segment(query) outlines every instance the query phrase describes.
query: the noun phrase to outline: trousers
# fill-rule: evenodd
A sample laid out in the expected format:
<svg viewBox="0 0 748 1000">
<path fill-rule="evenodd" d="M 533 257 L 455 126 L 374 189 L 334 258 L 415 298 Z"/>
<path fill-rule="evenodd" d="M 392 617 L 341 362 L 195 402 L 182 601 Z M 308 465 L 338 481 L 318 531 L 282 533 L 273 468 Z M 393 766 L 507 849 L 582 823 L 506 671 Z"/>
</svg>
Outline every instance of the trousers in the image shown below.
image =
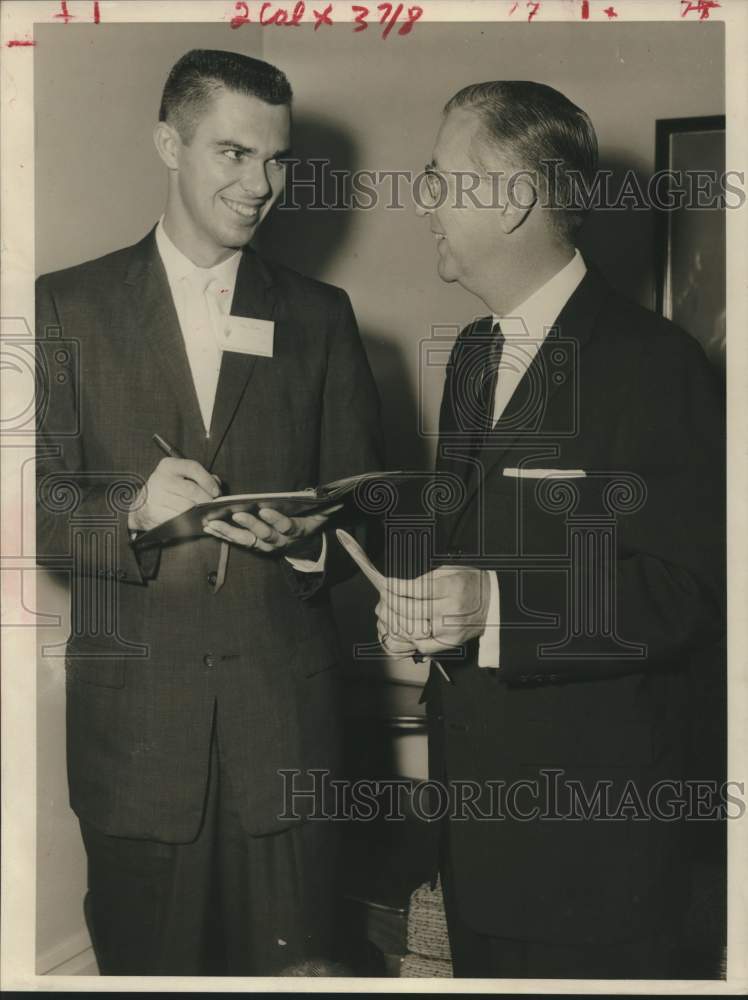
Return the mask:
<svg viewBox="0 0 748 1000">
<path fill-rule="evenodd" d="M 464 919 L 457 904 L 453 875 L 448 852 L 448 834 L 444 831 L 440 848 L 440 870 L 454 978 L 616 979 L 669 979 L 686 978 L 679 927 L 665 927 L 649 937 L 613 945 L 565 944 L 508 939 L 482 934 L 472 928 Z"/>
<path fill-rule="evenodd" d="M 101 975 L 279 975 L 308 960 L 326 958 L 332 950 L 336 844 L 333 824 L 311 820 L 278 833 L 257 837 L 247 834 L 240 823 L 230 779 L 222 764 L 219 735 L 214 725 L 210 754 L 210 772 L 202 822 L 198 835 L 190 844 L 172 844 L 106 835 L 81 819 L 80 824 L 88 862 L 87 920 Z"/>
</svg>

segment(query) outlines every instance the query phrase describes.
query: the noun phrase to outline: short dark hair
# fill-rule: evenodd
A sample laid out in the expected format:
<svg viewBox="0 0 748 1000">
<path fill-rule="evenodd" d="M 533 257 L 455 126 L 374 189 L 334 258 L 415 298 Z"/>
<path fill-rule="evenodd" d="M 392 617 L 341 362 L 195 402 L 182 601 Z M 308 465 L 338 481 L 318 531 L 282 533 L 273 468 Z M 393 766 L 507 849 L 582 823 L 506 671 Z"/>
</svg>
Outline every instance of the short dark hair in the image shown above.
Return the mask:
<svg viewBox="0 0 748 1000">
<path fill-rule="evenodd" d="M 282 71 L 269 63 L 238 53 L 219 50 L 194 49 L 183 55 L 171 69 L 163 91 L 158 118 L 175 126 L 184 142 L 191 142 L 198 119 L 219 89 L 224 88 L 257 98 L 271 105 L 291 105 L 292 91 L 289 81 Z"/>
<path fill-rule="evenodd" d="M 565 241 L 572 242 L 585 217 L 586 207 L 580 193 L 580 180 L 590 191 L 597 165 L 598 147 L 596 134 L 589 116 L 561 93 L 549 86 L 529 81 L 492 81 L 466 86 L 445 105 L 444 114 L 454 109 L 472 109 L 479 117 L 483 127 L 483 139 L 490 145 L 499 146 L 515 168 L 531 171 L 541 179 L 548 204 L 552 209 L 555 229 Z"/>
</svg>

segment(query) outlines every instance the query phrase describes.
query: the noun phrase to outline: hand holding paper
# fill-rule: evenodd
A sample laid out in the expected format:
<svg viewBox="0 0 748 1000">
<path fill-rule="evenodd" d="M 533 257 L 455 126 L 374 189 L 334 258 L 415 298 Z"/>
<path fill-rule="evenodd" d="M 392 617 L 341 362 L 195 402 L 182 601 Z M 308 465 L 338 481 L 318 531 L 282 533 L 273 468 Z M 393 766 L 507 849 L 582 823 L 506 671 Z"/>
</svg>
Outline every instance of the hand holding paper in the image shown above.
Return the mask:
<svg viewBox="0 0 748 1000">
<path fill-rule="evenodd" d="M 233 516 L 234 525 L 219 519 L 211 521 L 204 526 L 205 533 L 232 543 L 267 553 L 280 551 L 289 556 L 303 558 L 310 549 L 311 539 L 320 534 L 332 514 L 340 509 L 342 505 L 338 504 L 317 513 L 304 516 L 288 516 L 269 507 L 260 508 L 256 516 L 247 512 L 237 512 Z"/>
<path fill-rule="evenodd" d="M 433 639 L 431 587 L 432 573 L 426 574 L 414 580 L 402 580 L 386 577 L 377 570 L 363 549 L 351 535 L 342 529 L 337 529 L 336 534 L 340 542 L 362 572 L 377 589 L 381 598 L 376 609 L 378 619 L 377 628 L 380 643 L 386 652 L 396 657 L 412 656 L 416 662 L 424 658 L 423 642 Z M 418 594 L 418 601 L 403 608 L 403 597 L 414 593 Z M 451 683 L 451 679 L 441 664 L 429 655 L 445 680 Z M 446 648 L 444 643 L 436 643 L 440 649 Z"/>
</svg>

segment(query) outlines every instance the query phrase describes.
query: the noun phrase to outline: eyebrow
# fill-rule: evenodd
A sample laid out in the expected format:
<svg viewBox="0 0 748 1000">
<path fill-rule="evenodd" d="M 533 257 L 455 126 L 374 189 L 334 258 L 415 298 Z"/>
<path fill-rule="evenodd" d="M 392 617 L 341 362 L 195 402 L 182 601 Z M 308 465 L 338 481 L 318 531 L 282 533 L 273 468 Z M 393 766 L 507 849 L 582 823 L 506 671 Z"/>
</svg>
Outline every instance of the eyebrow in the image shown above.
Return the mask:
<svg viewBox="0 0 748 1000">
<path fill-rule="evenodd" d="M 229 148 L 238 150 L 246 154 L 255 154 L 258 152 L 256 148 L 251 147 L 247 147 L 234 140 L 225 139 L 215 141 L 214 145 L 218 148 Z M 291 148 L 283 148 L 285 149 L 275 151 L 268 159 L 286 159 L 290 157 L 292 153 Z"/>
</svg>

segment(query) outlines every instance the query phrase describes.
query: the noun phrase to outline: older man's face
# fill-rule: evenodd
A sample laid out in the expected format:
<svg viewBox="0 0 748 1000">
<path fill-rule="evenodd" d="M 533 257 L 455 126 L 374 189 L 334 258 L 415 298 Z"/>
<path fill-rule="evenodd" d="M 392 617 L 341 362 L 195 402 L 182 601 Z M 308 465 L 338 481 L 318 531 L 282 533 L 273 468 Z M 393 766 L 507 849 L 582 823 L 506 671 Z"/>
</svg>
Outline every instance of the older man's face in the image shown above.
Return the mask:
<svg viewBox="0 0 748 1000">
<path fill-rule="evenodd" d="M 437 135 L 431 167 L 442 177 L 442 193 L 434 207 L 420 207 L 417 214 L 429 216 L 437 247 L 438 270 L 442 279 L 449 282 L 456 281 L 472 292 L 484 288 L 487 278 L 492 274 L 499 280 L 498 270 L 506 248 L 497 219 L 497 204 L 505 187 L 496 188 L 496 181 L 476 161 L 474 154 L 477 147 L 480 123 L 475 113 L 465 109 L 454 109 L 446 116 Z M 490 164 L 490 172 L 502 171 L 502 165 L 497 161 Z"/>
</svg>

